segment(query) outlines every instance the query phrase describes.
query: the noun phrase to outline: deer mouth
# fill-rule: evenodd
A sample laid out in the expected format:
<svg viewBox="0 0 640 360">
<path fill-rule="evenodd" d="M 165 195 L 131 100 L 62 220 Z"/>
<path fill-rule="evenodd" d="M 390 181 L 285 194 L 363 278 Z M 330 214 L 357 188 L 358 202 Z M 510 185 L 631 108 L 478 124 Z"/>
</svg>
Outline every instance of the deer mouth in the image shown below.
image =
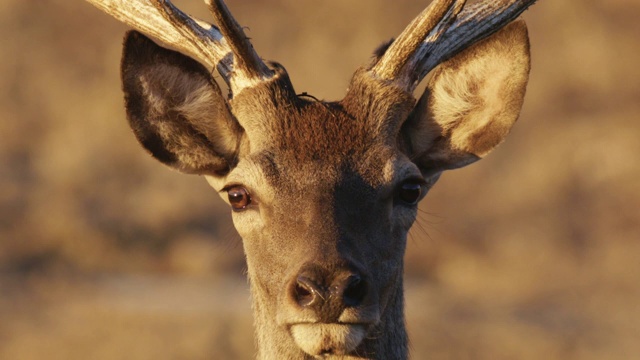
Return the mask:
<svg viewBox="0 0 640 360">
<path fill-rule="evenodd" d="M 341 356 L 352 354 L 365 338 L 367 334 L 367 330 L 368 326 L 364 324 L 321 323 L 299 323 L 290 326 L 290 332 L 297 346 L 306 353 L 315 357 L 330 357 L 334 355 Z"/>
</svg>

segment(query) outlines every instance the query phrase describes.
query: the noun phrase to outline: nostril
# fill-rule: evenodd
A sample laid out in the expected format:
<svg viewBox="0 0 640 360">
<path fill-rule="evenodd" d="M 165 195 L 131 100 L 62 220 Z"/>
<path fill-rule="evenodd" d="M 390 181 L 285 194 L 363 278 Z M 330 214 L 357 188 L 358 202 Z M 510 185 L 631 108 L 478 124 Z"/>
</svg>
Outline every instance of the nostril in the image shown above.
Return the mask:
<svg viewBox="0 0 640 360">
<path fill-rule="evenodd" d="M 331 355 L 333 354 L 333 350 L 331 349 L 324 349 L 320 351 L 320 355 Z"/>
<path fill-rule="evenodd" d="M 322 298 L 320 291 L 315 283 L 310 279 L 306 277 L 302 276 L 298 276 L 294 289 L 294 296 L 296 301 L 299 305 L 303 307 L 307 307 L 312 305 L 316 302 L 318 298 Z"/>
<path fill-rule="evenodd" d="M 367 288 L 366 283 L 359 275 L 350 275 L 346 281 L 346 285 L 344 289 L 343 296 L 343 301 L 346 306 L 351 307 L 357 306 L 361 304 L 365 297 L 367 292 Z"/>
<path fill-rule="evenodd" d="M 295 291 L 296 300 L 299 305 L 304 307 L 305 306 L 309 306 L 313 301 L 314 300 L 312 291 L 309 290 L 304 286 L 300 284 L 296 284 Z"/>
</svg>

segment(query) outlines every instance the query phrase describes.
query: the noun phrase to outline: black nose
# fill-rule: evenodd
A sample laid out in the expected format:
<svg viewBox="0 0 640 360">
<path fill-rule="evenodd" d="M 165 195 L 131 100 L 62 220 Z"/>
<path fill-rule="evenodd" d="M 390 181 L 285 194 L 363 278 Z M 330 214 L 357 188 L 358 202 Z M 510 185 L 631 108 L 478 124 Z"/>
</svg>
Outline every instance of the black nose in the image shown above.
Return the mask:
<svg viewBox="0 0 640 360">
<path fill-rule="evenodd" d="M 359 274 L 352 274 L 345 279 L 340 281 L 331 288 L 331 293 L 337 297 L 341 297 L 343 304 L 347 307 L 355 307 L 361 304 L 366 294 L 367 288 L 365 282 Z"/>
<path fill-rule="evenodd" d="M 360 305 L 366 297 L 367 291 L 367 285 L 362 275 L 351 271 L 340 271 L 332 274 L 327 272 L 316 269 L 308 269 L 303 271 L 297 276 L 293 290 L 293 297 L 298 305 L 302 307 L 319 309 L 328 305 L 333 308 L 338 307 L 342 309 L 349 307 L 356 307 Z"/>
</svg>

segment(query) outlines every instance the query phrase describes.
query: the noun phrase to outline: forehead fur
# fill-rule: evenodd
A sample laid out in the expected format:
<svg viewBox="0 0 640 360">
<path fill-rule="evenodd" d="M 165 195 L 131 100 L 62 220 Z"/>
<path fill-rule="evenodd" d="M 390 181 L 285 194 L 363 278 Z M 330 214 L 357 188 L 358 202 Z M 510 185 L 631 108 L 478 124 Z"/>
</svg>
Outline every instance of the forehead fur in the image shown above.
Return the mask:
<svg viewBox="0 0 640 360">
<path fill-rule="evenodd" d="M 389 161 L 398 150 L 397 139 L 400 125 L 406 119 L 414 104 L 414 97 L 393 86 L 383 86 L 363 72 L 356 72 L 344 100 L 337 102 L 324 102 L 297 96 L 284 70 L 276 79 L 259 87 L 246 89 L 232 100 L 232 111 L 247 133 L 249 153 L 260 153 L 271 159 L 260 162 L 270 166 L 275 169 L 267 172 L 277 174 L 276 167 L 285 168 L 290 173 L 292 169 L 306 167 L 305 171 L 318 171 L 336 176 L 350 172 L 357 173 L 372 183 L 384 173 Z"/>
</svg>

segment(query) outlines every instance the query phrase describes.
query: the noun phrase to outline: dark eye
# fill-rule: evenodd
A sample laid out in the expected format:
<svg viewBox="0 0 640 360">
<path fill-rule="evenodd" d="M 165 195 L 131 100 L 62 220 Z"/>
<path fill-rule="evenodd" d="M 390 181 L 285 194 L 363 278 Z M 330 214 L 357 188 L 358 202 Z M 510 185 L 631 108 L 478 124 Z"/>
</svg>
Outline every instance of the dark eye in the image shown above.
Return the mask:
<svg viewBox="0 0 640 360">
<path fill-rule="evenodd" d="M 423 184 L 421 181 L 413 180 L 403 182 L 398 189 L 398 197 L 403 203 L 410 205 L 415 205 L 421 197 L 422 193 Z"/>
<path fill-rule="evenodd" d="M 247 206 L 251 204 L 251 198 L 248 192 L 245 187 L 239 186 L 233 186 L 226 189 L 228 195 L 228 199 L 234 211 L 239 211 L 244 210 Z"/>
</svg>

